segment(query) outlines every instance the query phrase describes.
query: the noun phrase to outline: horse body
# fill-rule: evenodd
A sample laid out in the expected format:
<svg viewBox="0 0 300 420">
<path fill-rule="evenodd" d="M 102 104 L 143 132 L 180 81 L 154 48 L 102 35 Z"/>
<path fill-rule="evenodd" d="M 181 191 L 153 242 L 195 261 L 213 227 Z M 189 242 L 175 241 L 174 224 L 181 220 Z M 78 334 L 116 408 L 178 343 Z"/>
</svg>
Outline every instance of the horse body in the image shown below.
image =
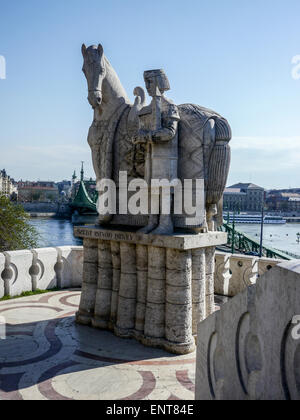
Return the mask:
<svg viewBox="0 0 300 420">
<path fill-rule="evenodd" d="M 113 179 L 118 187 L 119 171 L 126 171 L 128 175 L 128 182 L 135 177 L 143 177 L 144 159 L 142 146 L 135 146 L 132 141 L 132 136 L 136 128 L 136 117 L 137 113 L 145 103 L 145 96 L 142 88 L 135 88 L 136 99 L 134 104 L 132 105 L 115 71 L 103 53 L 103 48 L 100 46 L 82 47 L 84 62 L 83 70 L 87 78 L 89 94 L 88 99 L 94 110 L 94 120 L 89 130 L 88 141 L 92 151 L 93 166 L 98 181 L 104 178 Z M 181 119 L 179 125 L 179 163 L 178 167 L 179 179 L 204 179 L 205 183 L 207 216 L 209 224 L 213 230 L 213 223 L 210 223 L 216 213 L 215 207 L 218 206 L 218 217 L 222 218 L 222 197 L 228 174 L 230 158 L 230 151 L 228 143 L 231 138 L 231 131 L 228 122 L 218 114 L 211 110 L 190 104 L 179 105 L 179 110 Z M 100 218 L 100 223 L 114 223 L 132 225 L 144 225 L 148 219 L 144 216 L 136 217 L 117 215 L 113 216 L 107 216 Z M 185 218 L 183 214 L 174 218 L 174 224 L 178 227 L 185 227 Z"/>
</svg>

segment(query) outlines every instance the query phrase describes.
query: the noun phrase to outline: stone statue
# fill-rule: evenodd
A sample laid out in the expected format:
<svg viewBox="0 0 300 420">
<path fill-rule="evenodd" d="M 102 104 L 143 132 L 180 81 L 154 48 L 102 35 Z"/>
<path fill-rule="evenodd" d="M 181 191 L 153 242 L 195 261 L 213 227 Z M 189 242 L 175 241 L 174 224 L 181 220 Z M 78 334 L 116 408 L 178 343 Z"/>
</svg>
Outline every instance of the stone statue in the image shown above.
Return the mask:
<svg viewBox="0 0 300 420">
<path fill-rule="evenodd" d="M 147 92 L 152 99 L 150 104 L 146 105 L 146 95 L 141 87 L 134 88 L 135 102 L 131 104 L 114 70 L 105 56 L 101 45 L 86 48 L 83 44 L 82 49 L 84 60 L 83 70 L 88 81 L 88 99 L 94 110 L 94 119 L 88 134 L 88 142 L 92 150 L 92 158 L 97 179 L 99 222 L 98 226 L 75 227 L 75 235 L 84 239 L 84 261 L 81 303 L 75 319 L 78 323 L 112 331 L 118 336 L 135 339 L 147 346 L 158 347 L 177 354 L 186 354 L 194 351 L 198 324 L 215 311 L 214 282 L 215 247 L 227 243 L 227 233 L 214 231 L 222 221 L 222 196 L 226 184 L 230 159 L 229 143 L 231 132 L 228 122 L 215 112 L 192 104 L 176 105 L 163 94 L 171 88 L 164 70 L 147 70 L 144 75 Z M 188 180 L 202 185 L 200 212 L 195 205 L 184 206 L 184 211 L 177 205 L 187 201 L 185 196 L 177 193 Z M 139 185 L 142 199 L 147 203 L 142 211 L 128 213 L 128 209 L 140 193 L 134 192 L 133 185 Z M 104 198 L 110 201 L 110 195 L 102 188 L 106 181 L 112 186 L 115 196 L 112 211 L 101 208 Z M 188 190 L 196 203 L 201 193 L 191 186 Z M 172 185 L 173 190 L 168 197 L 169 211 L 165 208 L 164 193 Z M 152 211 L 152 195 L 155 188 L 156 210 Z M 163 180 L 167 183 L 154 187 L 154 180 Z M 196 207 L 196 217 L 186 218 Z M 149 195 L 151 195 L 151 208 L 149 212 Z M 176 233 L 175 228 L 185 229 Z"/>
<path fill-rule="evenodd" d="M 138 114 L 141 129 L 138 131 L 136 143 L 146 143 L 145 170 L 145 179 L 150 186 L 152 179 L 165 179 L 171 181 L 178 178 L 178 123 L 180 119 L 178 108 L 168 99 L 164 96 L 164 92 L 170 89 L 169 82 L 163 70 L 153 70 L 144 72 L 144 77 L 148 94 L 153 98 L 151 104 L 142 108 Z M 160 214 L 158 219 L 157 215 L 150 214 L 147 226 L 139 230 L 140 232 L 158 234 L 169 234 L 174 232 L 173 222 L 171 214 Z"/>
<path fill-rule="evenodd" d="M 94 111 L 94 119 L 89 131 L 88 142 L 92 151 L 93 164 L 97 180 L 112 179 L 119 189 L 119 173 L 124 170 L 128 175 L 128 183 L 135 178 L 153 179 L 153 176 L 170 180 L 177 178 L 182 182 L 186 179 L 204 179 L 205 195 L 205 216 L 202 221 L 191 227 L 197 232 L 201 231 L 214 230 L 222 223 L 222 198 L 227 179 L 230 162 L 230 148 L 228 144 L 231 138 L 231 130 L 227 121 L 214 111 L 192 104 L 186 104 L 177 106 L 164 96 L 164 92 L 170 88 L 168 80 L 163 70 L 152 70 L 144 73 L 147 91 L 152 98 L 151 104 L 147 107 L 143 88 L 137 87 L 134 91 L 136 98 L 132 106 L 116 73 L 105 56 L 101 45 L 86 48 L 83 44 L 82 51 L 84 59 L 83 71 L 88 83 L 88 99 Z M 186 228 L 186 214 L 150 216 L 122 214 L 99 215 L 99 225 L 111 224 L 143 227 L 144 233 L 171 233 L 174 228 Z M 119 204 L 117 195 L 117 209 Z"/>
</svg>

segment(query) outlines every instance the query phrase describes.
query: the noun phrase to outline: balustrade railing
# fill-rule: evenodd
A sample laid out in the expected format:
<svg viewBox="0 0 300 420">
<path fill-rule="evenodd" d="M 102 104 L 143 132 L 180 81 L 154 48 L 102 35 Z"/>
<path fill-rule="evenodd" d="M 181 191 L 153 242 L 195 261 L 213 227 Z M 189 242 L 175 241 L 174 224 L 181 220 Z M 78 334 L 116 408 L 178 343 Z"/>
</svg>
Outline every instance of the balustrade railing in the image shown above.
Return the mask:
<svg viewBox="0 0 300 420">
<path fill-rule="evenodd" d="M 15 296 L 19 295 L 23 292 L 39 289 L 43 290 L 55 288 L 81 287 L 82 282 L 83 262 L 83 247 L 79 246 L 64 246 L 53 248 L 45 248 L 30 250 L 12 251 L 0 253 L 0 298 L 6 295 Z M 215 293 L 220 295 L 229 296 L 234 296 L 243 290 L 248 286 L 255 283 L 257 279 L 273 267 L 280 263 L 279 259 L 262 258 L 240 254 L 233 254 L 217 251 L 215 255 Z"/>
<path fill-rule="evenodd" d="M 233 254 L 217 251 L 215 255 L 215 284 L 214 289 L 216 294 L 227 296 L 234 296 L 243 291 L 248 286 L 255 284 L 257 279 L 275 266 L 282 262 L 282 260 L 263 257 L 262 258 L 240 254 Z"/>
<path fill-rule="evenodd" d="M 80 287 L 82 282 L 83 256 L 83 248 L 75 246 L 62 246 L 64 247 L 34 249 L 32 250 L 8 251 L 0 254 L 0 298 L 4 296 L 17 296 L 26 291 L 34 291 L 38 289 L 46 290 L 47 289 L 57 288 Z"/>
</svg>

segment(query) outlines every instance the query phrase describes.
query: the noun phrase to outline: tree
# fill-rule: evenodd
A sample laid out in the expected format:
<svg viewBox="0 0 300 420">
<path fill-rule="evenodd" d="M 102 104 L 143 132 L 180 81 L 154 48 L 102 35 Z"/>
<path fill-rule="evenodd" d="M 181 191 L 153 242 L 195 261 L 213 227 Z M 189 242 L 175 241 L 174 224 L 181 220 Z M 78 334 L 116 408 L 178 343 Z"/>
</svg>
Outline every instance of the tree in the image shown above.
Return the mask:
<svg viewBox="0 0 300 420">
<path fill-rule="evenodd" d="M 21 205 L 17 205 L 10 202 L 8 198 L 0 194 L 0 252 L 14 250 L 27 249 L 37 247 L 39 235 L 33 226 L 28 223 L 28 216 Z"/>
<path fill-rule="evenodd" d="M 39 192 L 35 192 L 33 193 L 32 193 L 31 197 L 31 201 L 39 201 L 40 197 L 41 197 L 41 193 Z"/>
</svg>

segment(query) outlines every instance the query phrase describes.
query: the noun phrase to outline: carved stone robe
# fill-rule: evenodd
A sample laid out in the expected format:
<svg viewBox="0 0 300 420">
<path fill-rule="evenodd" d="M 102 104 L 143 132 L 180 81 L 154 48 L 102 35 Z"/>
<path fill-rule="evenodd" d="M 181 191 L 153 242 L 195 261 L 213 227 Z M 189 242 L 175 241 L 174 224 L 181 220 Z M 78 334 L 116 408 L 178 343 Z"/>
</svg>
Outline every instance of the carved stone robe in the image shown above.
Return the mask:
<svg viewBox="0 0 300 420">
<path fill-rule="evenodd" d="M 151 183 L 151 179 L 166 179 L 170 181 L 177 179 L 178 175 L 178 123 L 180 118 L 177 106 L 170 100 L 163 96 L 162 95 L 161 101 L 162 113 L 161 128 L 152 142 L 147 144 L 145 160 L 145 179 L 150 187 Z M 147 131 L 153 131 L 153 124 L 154 98 L 150 105 L 142 108 L 139 112 L 140 129 Z"/>
</svg>

